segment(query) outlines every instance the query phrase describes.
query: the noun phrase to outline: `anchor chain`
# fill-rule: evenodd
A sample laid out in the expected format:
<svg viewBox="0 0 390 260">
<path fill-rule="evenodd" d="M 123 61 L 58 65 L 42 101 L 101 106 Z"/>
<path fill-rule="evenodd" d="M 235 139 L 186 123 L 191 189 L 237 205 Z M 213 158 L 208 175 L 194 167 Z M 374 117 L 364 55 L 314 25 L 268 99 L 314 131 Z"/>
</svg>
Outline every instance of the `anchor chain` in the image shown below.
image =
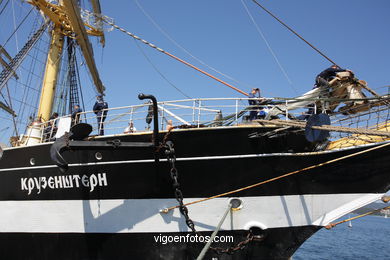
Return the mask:
<svg viewBox="0 0 390 260">
<path fill-rule="evenodd" d="M 163 142 L 165 145 L 165 154 L 169 163 L 171 167 L 170 171 L 170 175 L 173 183 L 172 185 L 174 189 L 175 197 L 179 204 L 179 209 L 180 213 L 184 216 L 186 224 L 191 230 L 193 233 L 197 233 L 195 226 L 192 220 L 190 219 L 188 209 L 183 203 L 184 198 L 182 192 L 180 188 L 180 184 L 178 180 L 178 171 L 175 164 L 176 162 L 176 158 L 174 146 L 172 141 Z M 262 241 L 266 236 L 261 236 L 255 235 L 249 230 L 245 240 L 241 241 L 237 245 L 226 248 L 216 247 L 211 247 L 209 248 L 219 255 L 225 254 L 233 254 L 238 251 L 242 250 L 252 241 Z M 170 131 L 166 134 L 169 135 Z"/>
<path fill-rule="evenodd" d="M 246 237 L 246 239 L 240 242 L 235 246 L 232 246 L 228 248 L 214 247 L 210 247 L 210 249 L 211 249 L 219 255 L 226 254 L 232 255 L 238 251 L 243 250 L 250 242 L 255 241 L 261 241 L 265 239 L 265 236 L 263 235 L 254 235 L 250 229 Z"/>
<path fill-rule="evenodd" d="M 173 128 L 170 128 L 164 136 L 162 141 L 158 147 L 157 146 L 156 152 L 159 152 L 161 149 L 166 148 L 167 148 L 167 144 L 166 144 Z M 173 147 L 173 142 L 172 145 Z"/>
<path fill-rule="evenodd" d="M 178 171 L 175 165 L 176 159 L 175 151 L 173 147 L 173 142 L 167 140 L 166 145 L 167 149 L 165 151 L 166 156 L 169 163 L 171 165 L 170 174 L 173 184 L 174 191 L 176 199 L 179 203 L 179 208 L 180 212 L 185 218 L 186 223 L 189 228 L 195 233 L 196 232 L 195 227 L 193 222 L 189 217 L 188 212 L 188 208 L 184 205 L 183 200 L 183 196 L 178 179 Z"/>
<path fill-rule="evenodd" d="M 70 148 L 70 137 L 69 132 L 65 132 L 64 136 L 64 140 L 67 148 Z"/>
</svg>

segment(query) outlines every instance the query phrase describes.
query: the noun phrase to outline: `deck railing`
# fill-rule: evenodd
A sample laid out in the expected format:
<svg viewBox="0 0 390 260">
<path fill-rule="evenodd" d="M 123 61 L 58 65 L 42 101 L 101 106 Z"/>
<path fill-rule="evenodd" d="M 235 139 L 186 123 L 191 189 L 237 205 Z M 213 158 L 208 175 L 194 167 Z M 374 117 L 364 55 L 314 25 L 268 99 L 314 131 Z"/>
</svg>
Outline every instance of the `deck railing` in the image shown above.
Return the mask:
<svg viewBox="0 0 390 260">
<path fill-rule="evenodd" d="M 249 119 L 249 113 L 257 110 L 259 118 L 266 118 L 270 111 L 278 109 L 277 113 L 273 112 L 278 118 L 287 120 L 305 115 L 309 108 L 307 105 L 297 106 L 293 111 L 288 109 L 289 104 L 298 101 L 295 99 L 274 99 L 263 98 L 259 99 L 237 98 L 203 98 L 199 99 L 191 99 L 170 101 L 158 102 L 159 130 L 165 130 L 168 126 L 179 127 L 187 127 L 228 126 L 253 123 Z M 148 113 L 152 111 L 151 103 L 144 103 L 138 105 L 119 107 L 106 109 L 107 117 L 99 117 L 92 111 L 83 112 L 79 114 L 80 121 L 92 125 L 93 129 L 92 135 L 99 135 L 99 123 L 103 126 L 104 131 L 104 135 L 110 135 L 128 133 L 153 131 L 150 119 L 152 119 L 152 112 L 148 118 Z M 61 118 L 70 117 L 69 115 L 37 125 L 41 130 L 42 142 L 44 142 L 55 139 L 58 123 Z M 249 100 L 261 101 L 259 105 L 249 106 Z M 98 117 L 102 121 L 98 122 Z"/>
<path fill-rule="evenodd" d="M 202 98 L 200 99 L 192 99 L 158 102 L 159 130 L 165 130 L 169 127 L 183 128 L 188 127 L 194 128 L 207 127 L 222 127 L 246 124 L 259 124 L 249 120 L 250 111 L 257 111 L 260 119 L 305 120 L 317 109 L 315 104 L 318 99 L 304 100 L 300 99 L 264 98 L 259 99 L 237 98 Z M 99 135 L 99 123 L 103 126 L 105 135 L 127 134 L 145 132 L 151 132 L 153 116 L 151 102 L 137 105 L 112 108 L 107 109 L 107 116 L 100 123 L 93 111 L 87 111 L 79 114 L 80 122 L 87 123 L 93 126 L 92 135 Z M 373 107 L 369 110 L 349 115 L 342 113 L 333 113 L 331 117 L 331 125 L 337 126 L 372 129 L 389 131 L 388 123 L 390 119 L 390 108 L 386 105 Z M 68 131 L 75 122 L 71 122 L 70 115 L 43 123 L 34 125 L 20 140 L 25 140 L 21 143 L 28 144 L 30 138 L 36 139 L 40 137 L 40 142 L 51 141 L 58 137 L 62 126 L 61 121 L 68 121 Z M 354 137 L 351 133 L 331 132 L 330 140 L 335 140 Z M 257 100 L 260 104 L 250 106 L 248 100 Z"/>
<path fill-rule="evenodd" d="M 262 99 L 234 98 L 201 98 L 199 99 L 191 99 L 170 101 L 158 102 L 159 130 L 166 130 L 168 126 L 179 127 L 220 127 L 254 123 L 249 120 L 249 113 L 252 111 L 258 111 L 258 117 L 268 119 L 270 115 L 277 118 L 287 120 L 294 118 L 304 117 L 309 108 L 308 102 L 300 105 L 299 100 L 295 99 L 261 98 Z M 152 123 L 147 119 L 152 119 L 152 112 L 148 118 L 148 113 L 152 111 L 151 103 L 144 103 L 137 105 L 111 108 L 106 109 L 107 117 L 99 117 L 105 121 L 98 122 L 98 118 L 93 111 L 87 111 L 79 114 L 80 121 L 92 125 L 93 129 L 92 135 L 99 135 L 99 122 L 104 127 L 104 135 L 111 135 L 127 133 L 134 133 L 152 131 Z M 60 120 L 71 115 L 67 115 L 35 126 L 40 128 L 41 132 L 41 143 L 55 139 L 58 125 Z M 251 106 L 249 104 L 249 100 L 256 100 L 261 103 Z M 288 109 L 293 104 L 293 109 Z"/>
<path fill-rule="evenodd" d="M 175 127 L 186 127 L 225 126 L 243 124 L 250 124 L 249 117 L 250 111 L 263 111 L 263 116 L 258 116 L 264 118 L 266 114 L 277 106 L 267 102 L 253 106 L 248 106 L 248 99 L 240 98 L 207 98 L 202 99 L 193 99 L 172 101 L 158 102 L 159 128 L 161 130 L 167 129 L 168 125 Z M 131 127 L 133 132 L 138 132 L 151 131 L 152 124 L 147 122 L 148 113 L 152 111 L 151 103 L 138 105 L 114 108 L 107 109 L 107 115 L 104 122 L 100 122 L 104 127 L 104 134 L 109 135 L 123 133 Z M 92 125 L 95 133 L 98 134 L 98 125 L 97 116 L 91 111 L 86 111 L 80 117 L 86 122 Z M 300 116 L 308 110 L 308 106 L 304 106 L 289 112 L 290 118 Z M 285 111 L 279 111 L 277 117 L 288 120 L 289 118 L 285 116 Z M 152 119 L 152 112 L 148 118 Z M 284 101 L 288 104 L 288 100 Z"/>
</svg>

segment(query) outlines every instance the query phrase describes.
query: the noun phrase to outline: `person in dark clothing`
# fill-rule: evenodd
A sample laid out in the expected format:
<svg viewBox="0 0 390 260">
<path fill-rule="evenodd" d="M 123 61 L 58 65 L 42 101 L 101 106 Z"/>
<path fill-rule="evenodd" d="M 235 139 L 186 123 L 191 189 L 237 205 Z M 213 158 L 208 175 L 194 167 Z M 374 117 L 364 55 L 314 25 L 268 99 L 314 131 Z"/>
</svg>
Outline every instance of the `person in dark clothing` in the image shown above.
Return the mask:
<svg viewBox="0 0 390 260">
<path fill-rule="evenodd" d="M 339 67 L 336 65 L 332 65 L 332 66 L 326 69 L 316 76 L 316 78 L 315 83 L 316 87 L 328 87 L 329 85 L 329 81 L 335 77 L 336 77 L 336 73 L 340 72 L 344 72 L 347 71 L 352 72 L 349 70 L 343 69 Z"/>
<path fill-rule="evenodd" d="M 249 118 L 250 122 L 251 121 L 257 118 L 258 111 L 259 107 L 255 107 L 260 104 L 259 100 L 249 99 L 248 102 L 251 107 Z M 253 88 L 250 93 L 249 92 L 248 98 L 260 98 L 260 89 L 258 88 Z M 257 97 L 256 95 L 257 93 Z"/>
<path fill-rule="evenodd" d="M 44 141 L 52 141 L 56 138 L 53 137 L 55 136 L 57 131 L 56 120 L 58 117 L 59 116 L 58 113 L 54 112 L 49 119 L 49 120 L 47 123 L 47 125 L 44 130 Z"/>
<path fill-rule="evenodd" d="M 97 117 L 98 130 L 98 134 L 100 135 L 104 135 L 104 122 L 106 118 L 107 114 L 108 111 L 106 109 L 108 108 L 108 104 L 103 99 L 103 95 L 99 94 L 98 96 L 97 94 L 97 100 L 94 105 L 93 108 L 93 110 Z"/>
<path fill-rule="evenodd" d="M 306 107 L 308 108 L 306 113 L 304 113 L 296 118 L 296 119 L 301 120 L 305 120 L 307 121 L 311 115 L 316 114 L 316 107 L 314 103 L 310 104 Z"/>
<path fill-rule="evenodd" d="M 336 65 L 332 65 L 332 66 L 326 69 L 316 76 L 315 88 L 320 88 L 320 98 L 329 98 L 331 94 L 331 89 L 329 83 L 333 78 L 335 78 L 338 72 L 350 72 L 353 78 L 353 72 L 349 70 L 340 68 L 340 67 Z M 322 110 L 328 110 L 330 109 L 329 105 L 329 101 L 324 101 L 322 105 Z"/>
<path fill-rule="evenodd" d="M 72 112 L 71 116 L 73 123 L 73 125 L 75 125 L 79 123 L 80 121 L 80 114 L 82 111 L 82 110 L 78 104 L 75 104 L 73 108 L 73 112 Z"/>
</svg>

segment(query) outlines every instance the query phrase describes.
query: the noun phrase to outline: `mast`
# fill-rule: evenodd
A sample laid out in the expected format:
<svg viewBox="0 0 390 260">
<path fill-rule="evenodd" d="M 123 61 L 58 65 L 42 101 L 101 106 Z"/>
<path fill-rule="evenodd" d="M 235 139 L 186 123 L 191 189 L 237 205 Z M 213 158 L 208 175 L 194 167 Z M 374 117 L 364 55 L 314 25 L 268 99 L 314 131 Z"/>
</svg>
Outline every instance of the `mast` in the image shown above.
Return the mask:
<svg viewBox="0 0 390 260">
<path fill-rule="evenodd" d="M 57 82 L 58 74 L 60 68 L 61 62 L 61 57 L 63 48 L 64 40 L 64 36 L 61 32 L 57 25 L 55 26 L 51 34 L 51 41 L 47 59 L 44 77 L 42 86 L 40 99 L 38 111 L 37 115 L 39 120 L 45 121 L 49 120 L 52 109 Z"/>
<path fill-rule="evenodd" d="M 93 56 L 93 51 L 90 43 L 88 39 L 88 34 L 103 37 L 103 32 L 83 22 L 80 15 L 79 7 L 75 0 L 60 0 L 58 5 L 42 0 L 30 0 L 29 3 L 35 6 L 49 18 L 54 24 L 54 28 L 52 31 L 50 49 L 48 55 L 44 78 L 42 88 L 37 118 L 46 122 L 49 119 L 53 105 L 58 74 L 60 67 L 64 41 L 64 35 L 75 39 L 80 46 L 96 88 L 99 93 L 103 94 L 105 89 L 100 79 Z M 99 5 L 99 1 L 96 0 L 95 4 Z M 85 29 L 86 25 L 89 29 Z"/>
</svg>

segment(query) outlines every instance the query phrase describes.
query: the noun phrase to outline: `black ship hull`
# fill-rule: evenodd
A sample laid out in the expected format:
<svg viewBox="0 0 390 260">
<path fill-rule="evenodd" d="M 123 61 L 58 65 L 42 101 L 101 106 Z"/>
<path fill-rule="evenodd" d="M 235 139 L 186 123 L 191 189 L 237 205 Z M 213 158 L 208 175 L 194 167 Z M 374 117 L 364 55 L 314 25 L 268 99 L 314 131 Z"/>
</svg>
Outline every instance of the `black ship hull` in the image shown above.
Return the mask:
<svg viewBox="0 0 390 260">
<path fill-rule="evenodd" d="M 162 209 L 177 205 L 174 195 L 170 173 L 171 166 L 161 151 L 158 155 L 160 162 L 156 162 L 155 147 L 122 148 L 109 142 L 116 139 L 123 143 L 152 141 L 150 133 L 97 138 L 101 141 L 109 141 L 105 147 L 88 147 L 66 150 L 63 154 L 69 168 L 65 173 L 50 159 L 51 143 L 34 146 L 6 149 L 0 161 L 0 203 L 3 209 L 0 253 L 4 258 L 23 259 L 126 259 L 194 259 L 205 244 L 187 241 L 164 243 L 163 238 L 179 236 L 194 236 L 186 225 L 184 218 L 177 209 L 161 214 Z M 290 257 L 305 240 L 322 227 L 337 218 L 377 199 L 390 188 L 389 162 L 390 152 L 387 146 L 296 174 L 259 186 L 189 206 L 189 214 L 200 234 L 208 237 L 215 228 L 232 197 L 242 200 L 242 208 L 230 214 L 218 235 L 234 236 L 233 242 L 216 243 L 212 245 L 226 248 L 245 240 L 249 230 L 254 228 L 263 235 L 261 241 L 252 241 L 232 255 L 219 256 L 211 249 L 206 257 L 222 259 L 281 259 Z M 180 186 L 187 203 L 241 188 L 307 167 L 357 153 L 379 145 L 359 147 L 336 151 L 310 152 L 313 148 L 299 132 L 289 132 L 277 138 L 248 138 L 269 129 L 261 127 L 219 128 L 177 130 L 166 136 L 175 146 Z"/>
<path fill-rule="evenodd" d="M 199 236 L 186 232 L 176 232 L 174 233 L 126 233 L 120 234 L 102 233 L 12 233 L 0 234 L 0 241 L 3 245 L 1 253 L 2 258 L 7 259 L 117 259 L 181 259 L 191 260 L 196 259 L 205 244 L 199 240 Z M 267 240 L 263 242 L 254 242 L 249 246 L 232 254 L 217 254 L 211 250 L 206 254 L 204 259 L 287 259 L 307 238 L 320 229 L 316 226 L 307 226 L 303 227 L 275 228 L 267 230 Z M 247 230 L 238 230 L 236 231 L 221 231 L 219 236 L 232 237 L 232 241 L 245 241 Z M 155 242 L 158 237 L 169 237 L 181 239 L 189 242 Z M 233 246 L 238 243 L 224 243 L 213 243 L 213 245 L 222 247 Z M 212 232 L 201 232 L 204 237 L 210 236 Z"/>
</svg>

